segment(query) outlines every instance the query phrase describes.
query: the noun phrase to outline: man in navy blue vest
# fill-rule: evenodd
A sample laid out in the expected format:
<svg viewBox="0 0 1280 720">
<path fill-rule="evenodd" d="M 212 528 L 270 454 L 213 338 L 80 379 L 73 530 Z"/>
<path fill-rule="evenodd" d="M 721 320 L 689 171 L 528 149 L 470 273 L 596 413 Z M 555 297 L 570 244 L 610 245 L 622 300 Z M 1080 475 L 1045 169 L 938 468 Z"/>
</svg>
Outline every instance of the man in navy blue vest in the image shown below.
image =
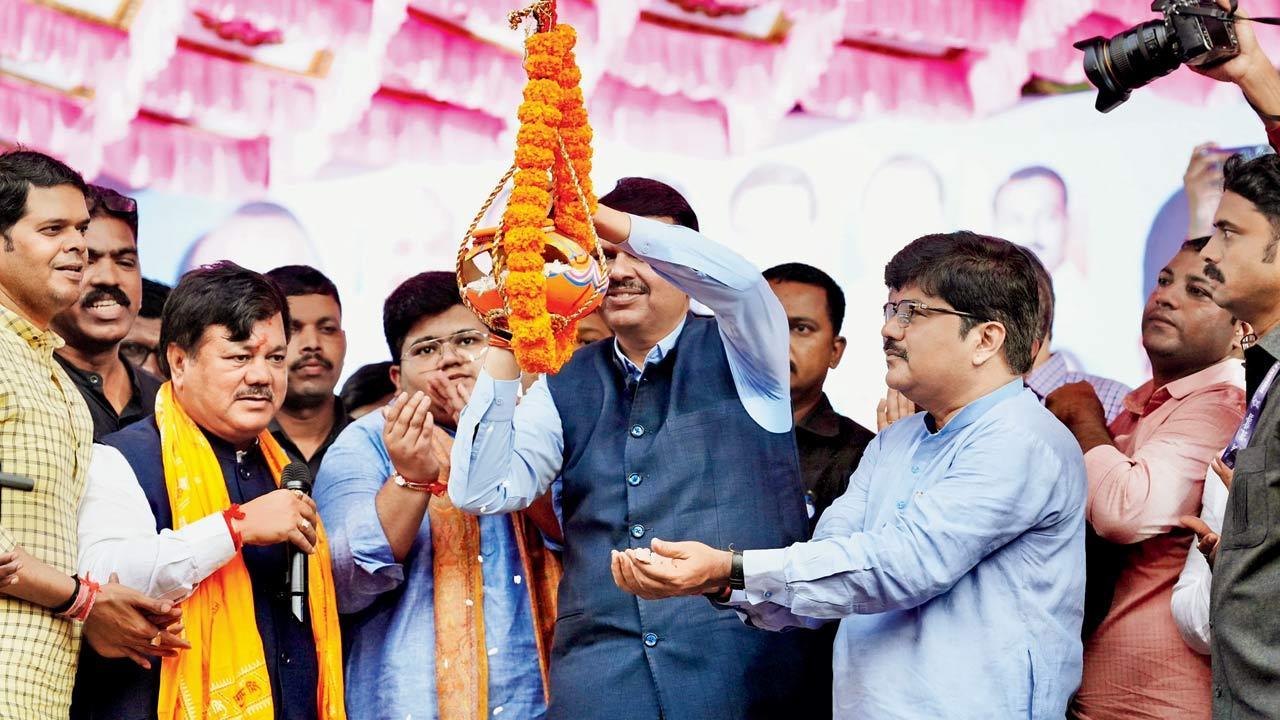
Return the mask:
<svg viewBox="0 0 1280 720">
<path fill-rule="evenodd" d="M 732 615 L 699 598 L 654 603 L 625 594 L 611 582 L 610 551 L 648 545 L 651 537 L 693 536 L 715 547 L 759 548 L 790 544 L 807 536 L 807 525 L 790 409 L 787 317 L 769 285 L 749 262 L 698 234 L 696 216 L 676 190 L 656 181 L 630 177 L 602 199 L 595 224 L 612 262 L 604 317 L 616 337 L 583 347 L 558 374 L 535 382 L 516 408 L 519 372 L 510 352 L 491 350 L 460 423 L 453 451 L 450 497 L 458 507 L 481 515 L 522 510 L 559 481 L 564 535 L 564 570 L 551 666 L 549 719 L 637 718 L 675 720 L 746 720 L 804 716 L 803 660 L 809 634 L 752 634 Z M 689 314 L 689 295 L 715 312 L 715 319 Z"/>
<path fill-rule="evenodd" d="M 226 262 L 191 270 L 175 288 L 165 306 L 160 337 L 161 369 L 171 379 L 174 399 L 205 436 L 221 468 L 230 502 L 238 505 L 243 518 L 219 511 L 174 531 L 159 430 L 155 415 L 102 439 L 94 448 L 86 494 L 80 508 L 80 569 L 96 576 L 117 573 L 123 583 L 158 598 L 180 601 L 237 555 L 242 555 L 252 583 L 252 602 L 277 719 L 310 720 L 317 718 L 317 653 L 308 615 L 302 622 L 293 617 L 285 582 L 289 542 L 309 553 L 315 540 L 316 510 L 311 498 L 277 487 L 258 442 L 283 399 L 285 390 L 288 304 L 280 290 L 262 275 Z M 146 671 L 126 660 L 107 660 L 87 652 L 82 659 L 71 714 L 75 719 L 144 720 L 157 717 L 160 665 Z"/>
</svg>

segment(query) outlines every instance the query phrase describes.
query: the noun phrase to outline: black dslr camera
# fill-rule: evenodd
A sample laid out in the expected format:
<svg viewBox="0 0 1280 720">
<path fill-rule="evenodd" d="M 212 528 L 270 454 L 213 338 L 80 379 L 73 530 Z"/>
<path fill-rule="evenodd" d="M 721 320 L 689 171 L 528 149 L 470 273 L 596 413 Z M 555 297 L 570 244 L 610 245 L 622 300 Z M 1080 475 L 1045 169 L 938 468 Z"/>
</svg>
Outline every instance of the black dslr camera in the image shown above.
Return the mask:
<svg viewBox="0 0 1280 720">
<path fill-rule="evenodd" d="M 1239 52 L 1235 28 L 1235 0 L 1231 4 L 1231 10 L 1224 10 L 1213 0 L 1155 0 L 1151 9 L 1164 15 L 1162 20 L 1149 21 L 1124 31 L 1109 39 L 1096 37 L 1076 43 L 1075 47 L 1084 51 L 1084 67 L 1088 80 L 1099 89 L 1096 107 L 1100 112 L 1108 112 L 1128 100 L 1131 91 L 1171 72 L 1181 64 L 1210 67 L 1235 57 Z"/>
</svg>

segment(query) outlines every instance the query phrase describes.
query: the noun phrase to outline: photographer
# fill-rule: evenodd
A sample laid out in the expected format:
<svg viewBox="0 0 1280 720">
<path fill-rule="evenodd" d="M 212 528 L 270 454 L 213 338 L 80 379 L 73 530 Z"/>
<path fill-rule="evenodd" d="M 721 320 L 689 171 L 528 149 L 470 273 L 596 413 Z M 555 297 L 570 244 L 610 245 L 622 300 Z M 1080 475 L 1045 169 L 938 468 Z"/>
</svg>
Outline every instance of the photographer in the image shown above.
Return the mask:
<svg viewBox="0 0 1280 720">
<path fill-rule="evenodd" d="M 1219 81 L 1234 83 L 1240 87 L 1246 100 L 1254 108 L 1266 128 L 1269 142 L 1273 147 L 1280 149 L 1280 74 L 1257 42 L 1251 22 L 1236 22 L 1235 27 L 1239 54 L 1224 63 L 1210 67 L 1191 67 L 1194 71 Z M 1233 0 L 1217 0 L 1222 8 L 1229 10 Z M 1235 13 L 1238 18 L 1249 18 L 1248 14 L 1240 9 Z"/>
<path fill-rule="evenodd" d="M 1256 335 L 1246 349 L 1246 393 L 1250 400 L 1246 417 L 1222 459 L 1235 472 L 1220 539 L 1202 538 L 1202 548 L 1214 563 L 1211 595 L 1212 619 L 1213 709 L 1215 718 L 1276 718 L 1280 707 L 1280 624 L 1266 600 L 1280 590 L 1280 566 L 1274 561 L 1280 549 L 1280 533 L 1272 531 L 1280 501 L 1275 488 L 1280 484 L 1280 467 L 1275 463 L 1280 407 L 1270 390 L 1280 349 L 1280 273 L 1275 262 L 1280 205 L 1280 158 L 1270 155 L 1248 161 L 1233 156 L 1224 166 L 1224 194 L 1214 216 L 1214 233 L 1200 255 L 1206 262 L 1204 274 L 1215 282 L 1213 301 L 1253 327 Z M 1250 22 L 1236 23 L 1239 55 L 1202 74 L 1238 85 L 1263 120 L 1272 146 L 1280 145 L 1280 76 L 1257 44 Z"/>
</svg>

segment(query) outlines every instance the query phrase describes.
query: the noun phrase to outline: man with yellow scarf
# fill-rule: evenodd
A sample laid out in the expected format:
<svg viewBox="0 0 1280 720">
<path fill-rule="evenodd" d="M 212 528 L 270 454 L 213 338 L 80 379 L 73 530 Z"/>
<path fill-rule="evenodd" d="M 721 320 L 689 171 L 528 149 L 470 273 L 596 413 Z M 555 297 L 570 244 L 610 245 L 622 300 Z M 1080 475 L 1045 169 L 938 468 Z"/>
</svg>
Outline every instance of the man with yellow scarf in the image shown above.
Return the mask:
<svg viewBox="0 0 1280 720">
<path fill-rule="evenodd" d="M 158 718 L 162 720 L 333 720 L 345 718 L 338 620 L 327 543 L 312 501 L 303 494 L 278 488 L 281 470 L 289 460 L 267 429 L 285 394 L 289 318 L 286 297 L 265 277 L 227 261 L 190 271 L 172 292 L 162 315 L 159 362 L 168 379 L 157 396 L 155 416 L 104 438 L 94 449 L 86 495 L 80 511 L 80 569 L 97 575 L 118 574 L 122 582 L 151 595 L 181 601 L 187 641 L 193 646 L 148 672 L 123 662 L 85 658 L 73 705 L 72 718 Z M 301 622 L 292 615 L 286 579 L 291 544 L 309 554 L 307 612 Z"/>
</svg>

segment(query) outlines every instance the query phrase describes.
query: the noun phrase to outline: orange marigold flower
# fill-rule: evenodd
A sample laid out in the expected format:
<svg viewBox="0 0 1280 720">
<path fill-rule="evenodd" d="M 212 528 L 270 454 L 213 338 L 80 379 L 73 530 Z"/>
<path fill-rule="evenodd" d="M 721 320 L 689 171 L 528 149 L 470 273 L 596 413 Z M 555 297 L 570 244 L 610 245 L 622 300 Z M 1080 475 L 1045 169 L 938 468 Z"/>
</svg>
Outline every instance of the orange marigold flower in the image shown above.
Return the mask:
<svg viewBox="0 0 1280 720">
<path fill-rule="evenodd" d="M 544 218 L 551 202 L 551 194 L 544 188 L 517 185 L 510 194 L 508 202 L 514 204 L 521 204 L 533 206 L 542 209 Z"/>
<path fill-rule="evenodd" d="M 523 146 L 516 149 L 516 163 L 519 167 L 524 168 L 547 169 L 551 167 L 554 161 L 554 153 L 548 149 L 532 146 Z"/>
<path fill-rule="evenodd" d="M 523 97 L 526 102 L 542 102 L 552 106 L 558 106 L 561 101 L 562 89 L 556 80 L 549 79 L 533 79 L 528 82 L 523 92 Z"/>
<path fill-rule="evenodd" d="M 541 102 L 523 102 L 517 110 L 517 119 L 522 123 L 541 123 L 553 127 L 559 126 L 562 121 L 562 114 L 559 109 Z"/>
<path fill-rule="evenodd" d="M 527 123 L 521 125 L 517 133 L 517 144 L 530 144 L 549 149 L 554 149 L 558 147 L 557 135 L 555 129 L 544 124 L 538 123 Z"/>
<path fill-rule="evenodd" d="M 508 227 L 504 234 L 504 247 L 508 255 L 508 262 L 514 253 L 532 253 L 541 256 L 545 239 L 543 232 L 537 224 L 533 226 L 522 226 Z"/>
<path fill-rule="evenodd" d="M 546 217 L 546 213 L 538 206 L 519 203 L 508 205 L 503 219 L 506 224 L 513 227 L 518 226 L 536 228 L 542 224 Z"/>
<path fill-rule="evenodd" d="M 507 264 L 508 268 L 513 272 L 539 272 L 543 271 L 545 264 L 543 256 L 529 252 L 522 252 L 511 255 L 508 259 Z"/>
<path fill-rule="evenodd" d="M 545 32 L 535 33 L 526 40 L 525 72 L 529 78 L 517 116 L 521 124 L 517 136 L 515 185 L 503 217 L 503 239 L 507 272 L 503 286 L 513 338 L 512 345 L 522 368 L 532 372 L 556 372 L 573 351 L 576 323 L 548 314 L 545 293 L 544 258 L 546 213 L 554 198 L 557 214 L 555 222 L 559 230 L 591 251 L 595 241 L 590 216 L 597 204 L 590 179 L 592 136 L 580 87 L 581 75 L 573 50 L 578 36 L 570 25 L 557 25 Z"/>
</svg>

